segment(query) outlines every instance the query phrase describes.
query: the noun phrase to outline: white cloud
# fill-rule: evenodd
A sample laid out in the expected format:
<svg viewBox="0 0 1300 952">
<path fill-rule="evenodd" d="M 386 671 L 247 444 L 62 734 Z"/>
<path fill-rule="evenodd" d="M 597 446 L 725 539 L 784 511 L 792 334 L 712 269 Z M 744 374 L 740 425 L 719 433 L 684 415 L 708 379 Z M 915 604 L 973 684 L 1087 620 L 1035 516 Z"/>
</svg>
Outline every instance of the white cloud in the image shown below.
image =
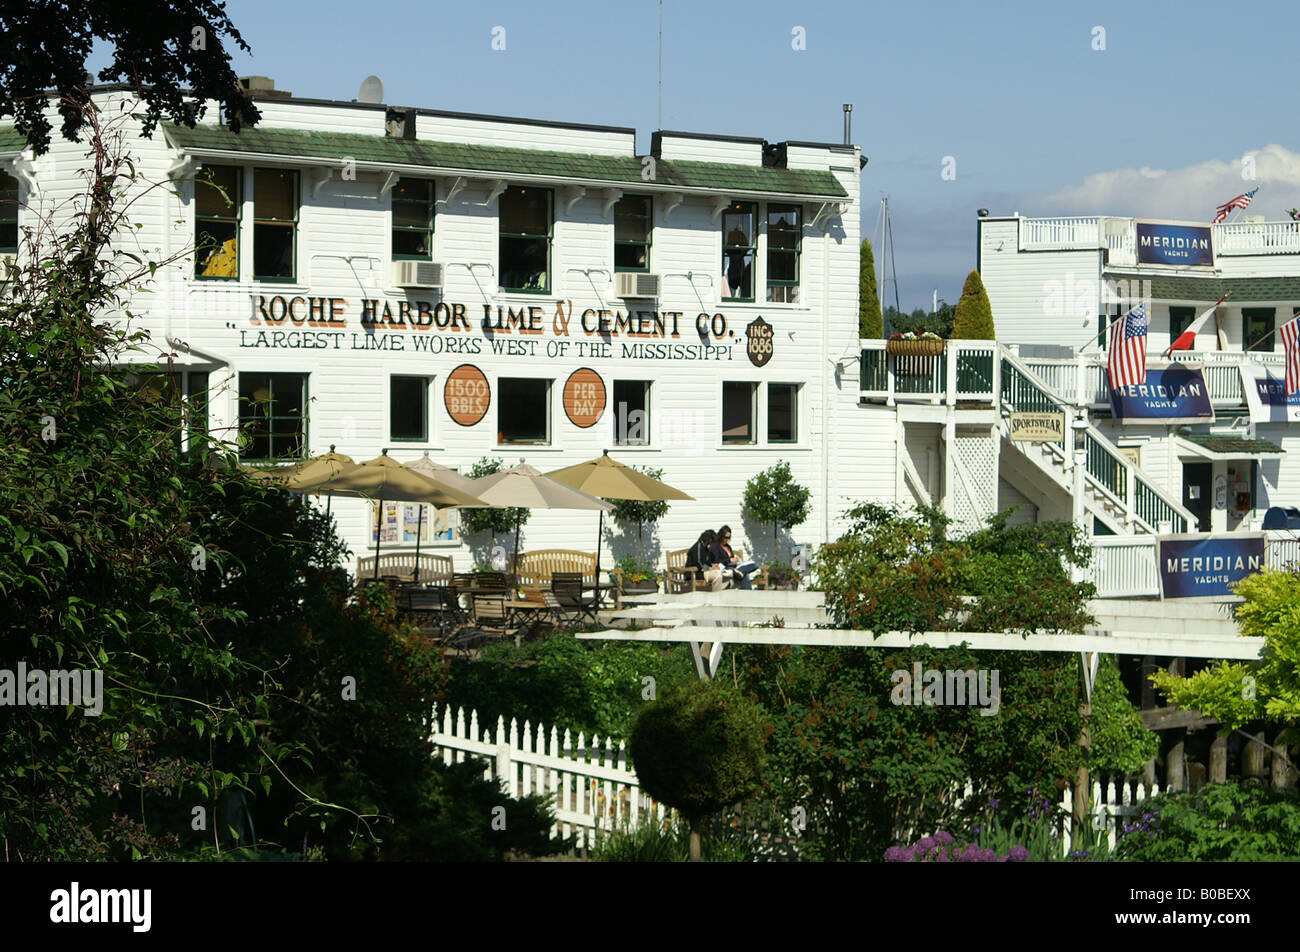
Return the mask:
<svg viewBox="0 0 1300 952">
<path fill-rule="evenodd" d="M 1300 155 L 1274 143 L 1229 161 L 1214 159 L 1178 169 L 1120 169 L 1090 174 L 1082 182 L 1046 195 L 1022 196 L 1020 210 L 1023 214 L 1053 216 L 1088 214 L 1209 221 L 1218 205 L 1239 194 L 1261 186 L 1247 214 L 1263 214 L 1270 220 L 1286 219 L 1286 209 L 1300 206 Z M 1242 178 L 1247 155 L 1254 158 L 1254 178 Z"/>
</svg>

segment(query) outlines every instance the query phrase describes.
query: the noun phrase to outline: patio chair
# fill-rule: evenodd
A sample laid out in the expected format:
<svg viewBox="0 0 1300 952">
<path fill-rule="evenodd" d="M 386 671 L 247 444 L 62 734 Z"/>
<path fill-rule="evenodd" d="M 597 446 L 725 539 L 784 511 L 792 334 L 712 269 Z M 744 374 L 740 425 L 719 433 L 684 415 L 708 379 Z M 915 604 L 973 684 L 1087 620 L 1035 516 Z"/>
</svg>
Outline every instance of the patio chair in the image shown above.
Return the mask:
<svg viewBox="0 0 1300 952">
<path fill-rule="evenodd" d="M 505 595 L 487 595 L 479 594 L 474 596 L 474 626 L 490 637 L 502 638 L 516 636 L 519 628 L 511 626 L 509 613 L 505 605 Z"/>
<path fill-rule="evenodd" d="M 420 620 L 422 632 L 427 628 L 437 628 L 440 638 L 445 638 L 447 631 L 448 613 L 445 608 L 444 597 L 444 590 L 440 588 L 430 588 L 426 589 L 408 589 L 405 593 L 406 603 L 405 610 L 410 612 Z"/>
<path fill-rule="evenodd" d="M 477 573 L 477 579 L 479 591 L 492 592 L 500 592 L 505 593 L 508 589 L 508 583 L 505 574 L 501 572 L 485 572 L 483 573 Z"/>
<path fill-rule="evenodd" d="M 581 572 L 557 572 L 552 575 L 552 593 L 562 608 L 568 612 L 577 614 L 579 618 L 588 618 L 593 625 L 597 623 L 596 611 L 598 607 L 596 598 L 583 596 L 583 576 Z"/>
</svg>

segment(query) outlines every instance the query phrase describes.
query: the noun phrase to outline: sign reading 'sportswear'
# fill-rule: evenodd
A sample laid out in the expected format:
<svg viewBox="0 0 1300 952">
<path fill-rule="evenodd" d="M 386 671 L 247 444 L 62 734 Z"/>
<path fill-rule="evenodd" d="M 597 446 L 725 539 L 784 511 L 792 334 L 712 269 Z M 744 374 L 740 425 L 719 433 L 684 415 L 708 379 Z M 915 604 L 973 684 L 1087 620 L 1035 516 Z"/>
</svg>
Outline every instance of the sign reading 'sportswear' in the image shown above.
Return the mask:
<svg viewBox="0 0 1300 952">
<path fill-rule="evenodd" d="M 1221 536 L 1177 535 L 1159 537 L 1157 552 L 1162 598 L 1217 597 L 1233 595 L 1232 585 L 1249 575 L 1262 571 L 1264 564 L 1265 538 L 1263 534 L 1233 534 Z"/>
<path fill-rule="evenodd" d="M 1138 264 L 1212 268 L 1214 264 L 1212 225 L 1206 225 L 1139 220 L 1135 222 Z"/>
<path fill-rule="evenodd" d="M 1212 422 L 1215 418 L 1209 391 L 1201 367 L 1175 364 L 1162 368 L 1147 368 L 1145 383 L 1110 390 L 1113 413 L 1121 423 L 1145 423 Z"/>
</svg>

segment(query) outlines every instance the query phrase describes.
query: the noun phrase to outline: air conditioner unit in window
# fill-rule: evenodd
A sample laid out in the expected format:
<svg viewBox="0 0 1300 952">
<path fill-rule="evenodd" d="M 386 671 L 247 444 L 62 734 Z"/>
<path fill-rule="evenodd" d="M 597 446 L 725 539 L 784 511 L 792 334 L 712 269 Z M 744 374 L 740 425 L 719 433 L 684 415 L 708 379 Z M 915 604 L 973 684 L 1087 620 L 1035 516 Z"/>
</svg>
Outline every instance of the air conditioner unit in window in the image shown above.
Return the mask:
<svg viewBox="0 0 1300 952">
<path fill-rule="evenodd" d="M 444 283 L 444 267 L 442 263 L 414 260 L 394 261 L 394 285 L 403 288 L 441 288 Z"/>
<path fill-rule="evenodd" d="M 618 272 L 615 276 L 615 296 L 623 298 L 635 298 L 658 299 L 660 295 L 660 276 L 656 274 L 635 272 Z"/>
</svg>

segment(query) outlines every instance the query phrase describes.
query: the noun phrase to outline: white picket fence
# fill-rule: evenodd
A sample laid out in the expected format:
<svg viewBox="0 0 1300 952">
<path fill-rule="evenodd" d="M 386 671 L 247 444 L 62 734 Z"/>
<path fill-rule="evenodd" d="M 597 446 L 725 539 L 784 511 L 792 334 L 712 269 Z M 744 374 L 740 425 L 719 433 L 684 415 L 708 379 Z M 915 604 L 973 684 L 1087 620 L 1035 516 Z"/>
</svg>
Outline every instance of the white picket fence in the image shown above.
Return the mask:
<svg viewBox="0 0 1300 952">
<path fill-rule="evenodd" d="M 626 744 L 593 735 L 589 745 L 581 732 L 575 740 L 567 729 L 564 733 L 525 721 L 521 731 L 515 718 L 508 725 L 499 716 L 495 731 L 480 728 L 477 711 L 468 712 L 462 707 L 453 715 L 451 708 L 433 712 L 431 741 L 446 764 L 465 762 L 467 755 L 484 759 L 484 779 L 496 779 L 512 799 L 537 794 L 551 796 L 556 820 L 551 835 L 574 836 L 577 848 L 589 848 L 602 833 L 635 828 L 648 821 L 664 825 L 673 813 L 640 790 L 637 777 L 627 763 Z M 1089 813 L 1092 830 L 1105 832 L 1112 850 L 1126 821 L 1143 814 L 1142 802 L 1160 792 L 1159 784 L 1148 789 L 1140 782 L 1097 781 L 1093 782 Z M 1072 791 L 1067 788 L 1054 812 L 1063 857 L 1072 852 Z M 968 782 L 958 803 L 974 795 Z"/>
<path fill-rule="evenodd" d="M 446 764 L 463 762 L 468 755 L 485 759 L 484 778 L 498 780 L 509 797 L 520 798 L 534 793 L 551 797 L 556 821 L 551 835 L 575 836 L 577 848 L 589 848 L 603 831 L 632 829 L 649 820 L 664 825 L 672 812 L 641 791 L 636 775 L 628 766 L 625 742 L 592 736 L 589 744 L 581 731 L 575 741 L 570 731 L 549 730 L 539 723 L 535 728 L 526 720 L 521 730 L 515 718 L 508 725 L 499 716 L 495 730 L 480 728 L 477 711 L 453 710 L 434 708 L 430 738 Z"/>
</svg>

